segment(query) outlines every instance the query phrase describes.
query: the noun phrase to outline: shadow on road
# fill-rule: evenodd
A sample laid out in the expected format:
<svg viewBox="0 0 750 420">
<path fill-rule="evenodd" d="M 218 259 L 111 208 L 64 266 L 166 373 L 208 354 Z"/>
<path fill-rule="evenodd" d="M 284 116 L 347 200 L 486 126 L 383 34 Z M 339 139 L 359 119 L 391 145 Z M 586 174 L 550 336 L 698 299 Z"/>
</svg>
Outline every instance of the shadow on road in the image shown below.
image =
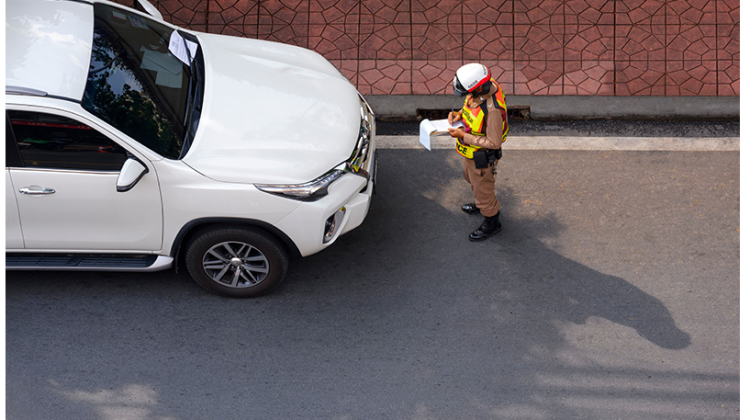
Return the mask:
<svg viewBox="0 0 750 420">
<path fill-rule="evenodd" d="M 622 278 L 597 271 L 556 252 L 547 244 L 566 228 L 552 211 L 530 216 L 518 211 L 520 193 L 498 182 L 504 231 L 483 243 L 470 243 L 466 238 L 482 219 L 462 214 L 457 207 L 471 196 L 449 154 L 389 151 L 381 154 L 378 192 L 365 223 L 320 254 L 296 261 L 287 282 L 272 295 L 252 300 L 225 299 L 206 294 L 183 275 L 168 272 L 143 274 L 7 273 L 7 353 L 8 413 L 30 412 L 51 418 L 111 419 L 128 412 L 138 419 L 245 418 L 522 419 L 667 418 L 699 419 L 708 412 L 690 410 L 698 404 L 720 405 L 736 397 L 723 386 L 739 379 L 731 375 L 708 375 L 683 366 L 639 367 L 635 363 L 644 349 L 662 356 L 690 349 L 691 335 L 679 328 L 665 304 Z M 578 356 L 575 349 L 589 347 L 623 356 L 621 366 Z M 447 169 L 424 171 L 435 161 L 444 161 Z M 570 337 L 570 325 L 584 327 Z"/>
</svg>

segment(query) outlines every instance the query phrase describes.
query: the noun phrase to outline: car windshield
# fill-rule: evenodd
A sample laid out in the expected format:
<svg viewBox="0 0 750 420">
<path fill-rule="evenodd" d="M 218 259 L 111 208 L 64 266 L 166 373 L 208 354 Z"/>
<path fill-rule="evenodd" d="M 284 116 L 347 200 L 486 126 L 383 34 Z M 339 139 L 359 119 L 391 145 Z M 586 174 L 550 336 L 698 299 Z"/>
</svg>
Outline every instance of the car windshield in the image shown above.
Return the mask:
<svg viewBox="0 0 750 420">
<path fill-rule="evenodd" d="M 203 80 L 202 54 L 199 48 L 187 48 L 195 57 L 190 67 L 170 52 L 170 40 L 174 40 L 174 30 L 161 23 L 126 10 L 102 4 L 94 4 L 94 31 L 90 67 L 82 103 L 84 108 L 160 155 L 172 159 L 178 159 L 189 145 L 189 131 L 187 126 L 191 118 L 193 127 L 198 124 L 194 115 L 199 115 L 203 86 L 198 81 Z"/>
</svg>

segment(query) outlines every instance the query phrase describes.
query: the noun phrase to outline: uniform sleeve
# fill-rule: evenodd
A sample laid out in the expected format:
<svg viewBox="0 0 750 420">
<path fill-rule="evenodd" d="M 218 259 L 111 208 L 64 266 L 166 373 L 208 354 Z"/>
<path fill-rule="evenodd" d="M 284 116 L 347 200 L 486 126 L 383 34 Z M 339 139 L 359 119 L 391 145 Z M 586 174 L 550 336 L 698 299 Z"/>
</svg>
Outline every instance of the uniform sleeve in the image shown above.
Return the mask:
<svg viewBox="0 0 750 420">
<path fill-rule="evenodd" d="M 478 136 L 467 133 L 463 139 L 464 143 L 488 149 L 500 149 L 502 145 L 502 138 L 507 121 L 507 115 L 502 109 L 493 107 L 488 113 L 487 117 L 487 131 L 486 136 Z"/>
</svg>

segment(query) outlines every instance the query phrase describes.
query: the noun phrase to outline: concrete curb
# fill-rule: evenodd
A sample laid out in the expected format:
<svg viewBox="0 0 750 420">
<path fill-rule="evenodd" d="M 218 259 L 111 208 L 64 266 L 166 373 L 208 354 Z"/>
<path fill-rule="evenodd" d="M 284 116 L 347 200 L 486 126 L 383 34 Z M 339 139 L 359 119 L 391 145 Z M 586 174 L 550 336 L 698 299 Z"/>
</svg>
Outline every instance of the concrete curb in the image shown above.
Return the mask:
<svg viewBox="0 0 750 420">
<path fill-rule="evenodd" d="M 508 106 L 512 108 L 529 109 L 530 117 L 535 120 L 600 119 L 716 119 L 740 120 L 740 97 L 624 97 L 602 96 L 506 96 Z M 365 97 L 379 118 L 420 119 L 416 110 L 440 110 L 457 109 L 462 106 L 462 98 L 450 95 L 370 95 Z"/>
<path fill-rule="evenodd" d="M 566 150 L 589 151 L 674 151 L 697 152 L 723 151 L 740 152 L 740 137 L 710 138 L 638 137 L 571 137 L 549 136 L 509 136 L 503 146 L 503 150 Z M 380 149 L 416 149 L 427 150 L 420 144 L 419 136 L 376 136 L 376 147 Z M 455 148 L 455 140 L 447 136 L 432 136 L 431 141 L 431 149 L 435 150 Z"/>
</svg>

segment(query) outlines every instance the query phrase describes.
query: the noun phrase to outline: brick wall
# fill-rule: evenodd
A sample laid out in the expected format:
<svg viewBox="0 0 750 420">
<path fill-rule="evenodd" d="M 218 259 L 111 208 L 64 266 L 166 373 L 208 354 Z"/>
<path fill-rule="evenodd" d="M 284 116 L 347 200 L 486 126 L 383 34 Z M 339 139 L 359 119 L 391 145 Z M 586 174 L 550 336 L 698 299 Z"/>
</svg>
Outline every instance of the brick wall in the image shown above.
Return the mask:
<svg viewBox="0 0 750 420">
<path fill-rule="evenodd" d="M 168 21 L 193 30 L 277 41 L 302 46 L 318 51 L 336 65 L 365 95 L 403 94 L 451 94 L 449 84 L 456 69 L 463 63 L 478 61 L 487 64 L 508 95 L 699 96 L 739 96 L 739 0 L 149 0 L 155 3 Z"/>
</svg>

